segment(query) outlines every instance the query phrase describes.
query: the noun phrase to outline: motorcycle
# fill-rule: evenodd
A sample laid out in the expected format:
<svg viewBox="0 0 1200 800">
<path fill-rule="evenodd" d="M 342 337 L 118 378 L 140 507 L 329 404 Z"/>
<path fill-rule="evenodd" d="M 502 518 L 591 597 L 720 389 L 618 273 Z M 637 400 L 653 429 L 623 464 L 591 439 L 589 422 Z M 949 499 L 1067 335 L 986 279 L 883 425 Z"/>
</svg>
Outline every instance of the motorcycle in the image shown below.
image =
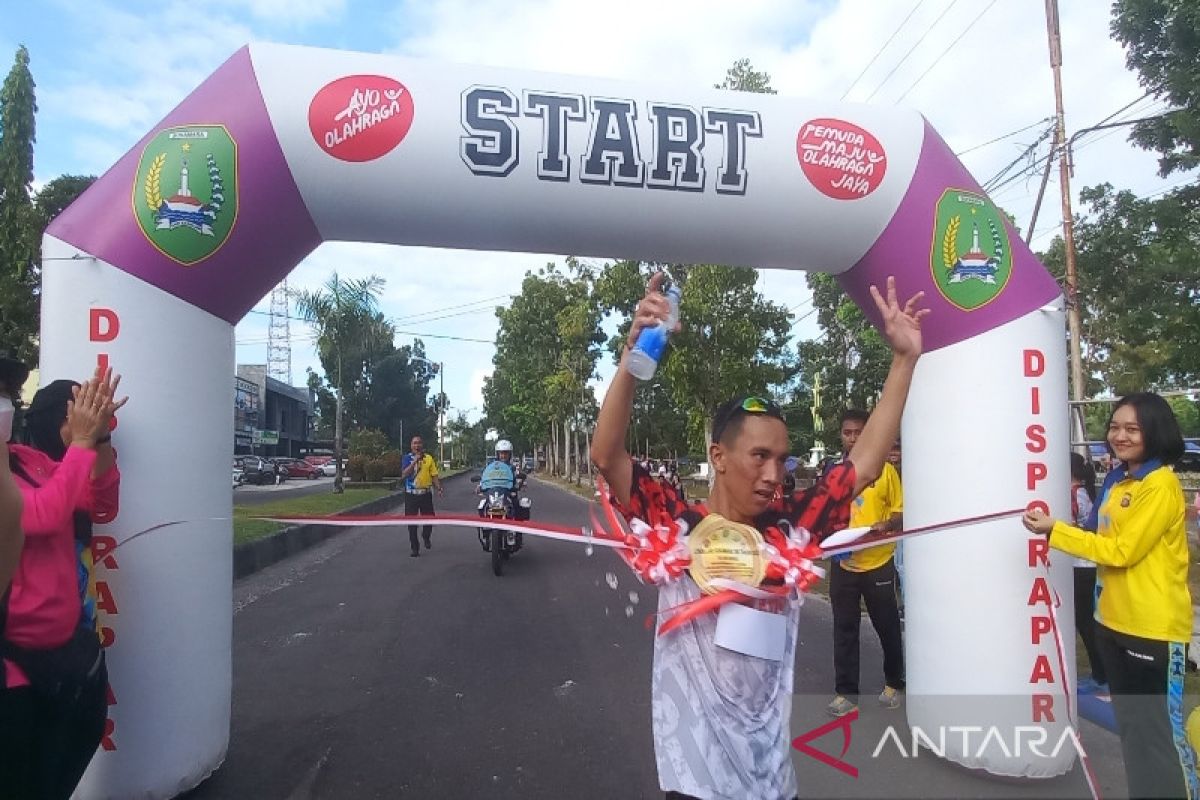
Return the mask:
<svg viewBox="0 0 1200 800">
<path fill-rule="evenodd" d="M 517 497 L 523 482 L 519 482 L 515 490 L 496 488 L 483 490 L 483 497 L 478 506 L 478 513 L 481 518 L 497 520 L 516 520 L 529 519 L 532 502 L 528 497 Z M 523 533 L 494 528 L 480 527 L 477 533 L 482 549 L 490 554 L 493 572 L 497 577 L 503 574 L 503 564 L 523 546 Z M 471 479 L 473 483 L 478 483 L 481 479 L 477 476 Z"/>
</svg>

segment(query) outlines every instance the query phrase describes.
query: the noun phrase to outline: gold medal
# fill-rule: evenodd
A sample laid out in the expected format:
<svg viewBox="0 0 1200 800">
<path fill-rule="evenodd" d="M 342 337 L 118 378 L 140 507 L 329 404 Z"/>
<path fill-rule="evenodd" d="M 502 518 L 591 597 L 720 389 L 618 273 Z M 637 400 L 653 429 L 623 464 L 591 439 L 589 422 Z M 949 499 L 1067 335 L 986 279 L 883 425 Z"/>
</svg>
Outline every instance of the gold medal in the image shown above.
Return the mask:
<svg viewBox="0 0 1200 800">
<path fill-rule="evenodd" d="M 759 586 L 765 576 L 766 564 L 762 551 L 763 539 L 759 531 L 750 525 L 732 522 L 718 514 L 709 514 L 689 533 L 688 540 L 691 557 L 689 572 L 701 590 L 707 594 L 715 594 L 722 589 L 710 585 L 713 578 L 724 578 L 755 587 Z"/>
</svg>

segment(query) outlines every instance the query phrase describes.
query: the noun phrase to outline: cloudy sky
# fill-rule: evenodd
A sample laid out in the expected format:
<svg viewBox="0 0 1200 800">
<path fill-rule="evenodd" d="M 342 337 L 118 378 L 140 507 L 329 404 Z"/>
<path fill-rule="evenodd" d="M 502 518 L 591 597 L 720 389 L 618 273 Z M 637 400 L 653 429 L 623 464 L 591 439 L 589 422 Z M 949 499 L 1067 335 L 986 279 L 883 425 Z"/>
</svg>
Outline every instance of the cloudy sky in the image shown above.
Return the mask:
<svg viewBox="0 0 1200 800">
<path fill-rule="evenodd" d="M 769 75 L 781 95 L 911 106 L 924 113 L 981 182 L 986 182 L 1037 138 L 1054 109 L 1042 0 L 690 0 L 611 0 L 601 5 L 564 0 L 424 0 L 210 0 L 202 5 L 136 0 L 0 0 L 0 54 L 4 72 L 19 43 L 29 47 L 39 106 L 35 173 L 38 185 L 60 174 L 101 174 L 223 61 L 247 42 L 266 41 L 405 55 L 409 57 L 706 87 L 721 80 L 728 66 L 743 56 Z M 544 255 L 437 250 L 362 244 L 325 244 L 291 273 L 290 286 L 317 287 L 336 269 L 348 276 L 382 275 L 389 280 L 381 308 L 397 324 L 399 345 L 421 335 L 432 359 L 446 362 L 446 387 L 453 409 L 479 415 L 483 377 L 490 373 L 496 322 L 492 309 L 518 288 L 524 272 L 548 261 Z M 1060 0 L 1064 58 L 1063 77 L 1068 131 L 1093 125 L 1133 102 L 1116 120 L 1154 114 L 1163 107 L 1144 94 L 1124 65 L 1124 51 L 1108 37 L 1109 5 L 1103 0 Z M 1106 181 L 1145 195 L 1167 190 L 1184 179 L 1159 180 L 1154 157 L 1129 146 L 1122 130 L 1086 135 L 1078 146 L 1073 189 Z M 801 272 L 764 271 L 761 285 L 771 298 L 794 309 L 798 338 L 818 333 Z M 253 312 L 237 327 L 238 362 L 265 363 L 267 316 Z M 1039 180 L 1030 178 L 1009 183 L 992 197 L 1027 229 Z M 1062 223 L 1056 170 L 1032 244 L 1044 248 Z M 305 367 L 315 365 L 311 334 L 301 322 L 291 321 L 294 383 L 303 383 Z M 606 364 L 597 388 L 602 392 L 612 368 Z"/>
</svg>

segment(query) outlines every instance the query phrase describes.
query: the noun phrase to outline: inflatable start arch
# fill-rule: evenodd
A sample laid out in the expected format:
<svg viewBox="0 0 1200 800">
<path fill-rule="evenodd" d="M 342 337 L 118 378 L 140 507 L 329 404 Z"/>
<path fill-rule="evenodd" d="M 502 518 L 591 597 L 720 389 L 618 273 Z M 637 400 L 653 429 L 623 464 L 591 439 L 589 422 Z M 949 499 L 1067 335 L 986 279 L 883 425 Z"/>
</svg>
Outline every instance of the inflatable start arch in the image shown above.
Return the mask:
<svg viewBox="0 0 1200 800">
<path fill-rule="evenodd" d="M 124 482 L 121 518 L 98 538 L 100 604 L 112 684 L 109 732 L 78 793 L 82 798 L 170 797 L 197 784 L 222 762 L 229 738 L 231 677 L 230 395 L 236 322 L 321 241 L 344 240 L 829 271 L 870 314 L 867 287 L 894 273 L 903 296 L 922 289 L 933 312 L 903 428 L 908 525 L 916 526 L 1042 503 L 1061 516 L 1067 511 L 1067 409 L 1060 289 L 934 131 L 917 112 L 713 90 L 685 90 L 555 75 L 416 62 L 392 57 L 256 44 L 235 54 L 49 227 L 45 243 L 41 374 L 47 379 L 88 374 L 99 361 L 116 366 L 133 401 L 118 431 Z M 996 726 L 1010 745 L 1002 750 L 947 736 L 947 758 L 1004 775 L 1043 776 L 1068 771 L 1076 751 L 1067 746 L 1048 759 L 1014 747 L 1007 732 L 1038 724 L 1065 731 L 1074 678 L 1059 665 L 1046 602 L 1057 585 L 1063 620 L 1072 620 L 1069 562 L 1047 568 L 1041 551 L 1015 518 L 915 540 L 907 548 L 908 719 L 927 733 L 951 726 Z M 162 466 L 164 458 L 185 448 L 196 467 L 186 486 Z M 109 555 L 106 550 L 138 530 L 187 519 Z"/>
</svg>

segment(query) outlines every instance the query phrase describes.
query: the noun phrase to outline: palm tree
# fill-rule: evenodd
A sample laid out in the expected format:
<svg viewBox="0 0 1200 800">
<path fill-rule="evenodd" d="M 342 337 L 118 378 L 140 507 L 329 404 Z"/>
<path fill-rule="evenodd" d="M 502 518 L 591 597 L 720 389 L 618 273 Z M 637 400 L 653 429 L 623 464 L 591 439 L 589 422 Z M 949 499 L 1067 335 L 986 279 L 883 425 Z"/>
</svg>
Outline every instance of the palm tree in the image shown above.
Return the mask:
<svg viewBox="0 0 1200 800">
<path fill-rule="evenodd" d="M 298 313 L 317 330 L 318 347 L 334 356 L 336 367 L 336 407 L 334 445 L 336 467 L 334 493 L 343 493 L 342 445 L 343 435 L 342 424 L 344 380 L 342 350 L 355 345 L 370 335 L 377 310 L 377 300 L 385 284 L 384 279 L 374 275 L 364 279 L 341 279 L 336 270 L 322 288 L 315 291 L 295 291 L 294 295 Z"/>
</svg>

